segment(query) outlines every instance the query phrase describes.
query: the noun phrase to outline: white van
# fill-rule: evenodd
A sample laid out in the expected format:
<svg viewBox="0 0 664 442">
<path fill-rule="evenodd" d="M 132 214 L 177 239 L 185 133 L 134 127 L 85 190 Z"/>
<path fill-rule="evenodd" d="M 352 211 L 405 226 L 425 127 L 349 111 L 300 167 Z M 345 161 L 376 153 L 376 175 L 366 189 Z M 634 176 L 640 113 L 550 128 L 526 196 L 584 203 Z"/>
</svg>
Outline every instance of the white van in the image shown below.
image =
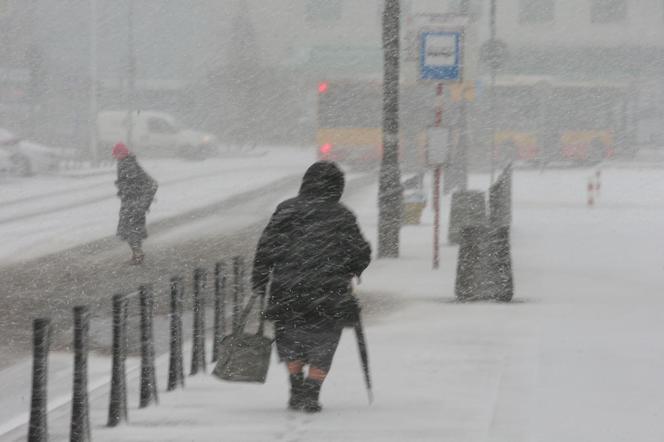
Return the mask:
<svg viewBox="0 0 664 442">
<path fill-rule="evenodd" d="M 218 148 L 218 140 L 214 135 L 193 130 L 181 128 L 176 119 L 168 113 L 153 111 L 135 111 L 130 113 L 126 111 L 103 111 L 98 114 L 97 121 L 98 138 L 100 147 L 109 151 L 117 142 L 123 142 L 129 145 L 134 152 L 142 156 L 176 156 L 200 159 L 214 155 Z M 127 143 L 128 129 L 132 123 L 132 142 Z"/>
</svg>

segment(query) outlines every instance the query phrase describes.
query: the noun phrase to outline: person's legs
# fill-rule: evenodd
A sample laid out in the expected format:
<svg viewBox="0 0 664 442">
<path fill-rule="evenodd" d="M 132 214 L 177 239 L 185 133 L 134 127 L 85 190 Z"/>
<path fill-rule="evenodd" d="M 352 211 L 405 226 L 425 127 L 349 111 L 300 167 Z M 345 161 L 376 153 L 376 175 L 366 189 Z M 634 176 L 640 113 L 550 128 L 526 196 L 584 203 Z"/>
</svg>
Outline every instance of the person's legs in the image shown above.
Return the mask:
<svg viewBox="0 0 664 442">
<path fill-rule="evenodd" d="M 294 410 L 301 410 L 303 406 L 303 389 L 304 377 L 303 370 L 306 362 L 301 339 L 299 335 L 299 330 L 290 325 L 279 322 L 275 323 L 275 337 L 277 349 L 281 361 L 286 362 L 289 375 L 290 387 L 290 397 L 288 403 L 288 408 Z"/>
<path fill-rule="evenodd" d="M 129 245 L 132 252 L 132 264 L 141 264 L 144 259 L 144 254 L 142 250 L 142 241 L 139 239 L 133 239 L 129 241 Z"/>
<path fill-rule="evenodd" d="M 330 369 L 341 335 L 342 328 L 337 328 L 314 334 L 312 337 L 315 344 L 310 350 L 309 355 L 310 364 L 307 376 L 303 383 L 304 397 L 303 410 L 309 412 L 317 412 L 321 411 L 322 407 L 319 402 L 320 391 L 323 383 Z"/>
<path fill-rule="evenodd" d="M 290 396 L 288 404 L 288 407 L 293 410 L 300 410 L 304 407 L 303 398 L 304 374 L 303 375 L 304 362 L 299 360 L 289 361 L 287 364 L 289 374 L 290 386 Z"/>
</svg>

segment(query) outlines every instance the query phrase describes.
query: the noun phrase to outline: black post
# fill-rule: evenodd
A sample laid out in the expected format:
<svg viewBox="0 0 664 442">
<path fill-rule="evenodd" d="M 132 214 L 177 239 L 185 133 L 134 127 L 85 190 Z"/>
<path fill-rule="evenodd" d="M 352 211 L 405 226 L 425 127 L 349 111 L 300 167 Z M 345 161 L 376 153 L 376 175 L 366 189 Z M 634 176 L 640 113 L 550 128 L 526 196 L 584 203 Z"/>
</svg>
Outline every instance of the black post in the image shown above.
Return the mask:
<svg viewBox="0 0 664 442">
<path fill-rule="evenodd" d="M 493 183 L 496 164 L 496 145 L 495 141 L 496 131 L 496 113 L 495 109 L 496 93 L 496 64 L 491 62 L 490 69 L 491 80 L 490 93 L 490 122 L 491 127 L 490 134 L 491 137 L 490 142 L 490 183 Z M 497 0 L 491 0 L 490 5 L 490 41 L 495 42 L 497 37 L 496 8 Z"/>
<path fill-rule="evenodd" d="M 486 203 L 484 192 L 472 190 L 468 191 L 458 191 L 453 193 L 451 203 L 448 230 L 448 242 L 452 244 L 459 243 L 461 231 L 462 228 L 468 226 L 483 226 L 487 224 Z"/>
<path fill-rule="evenodd" d="M 171 280 L 171 307 L 170 330 L 170 349 L 169 372 L 167 391 L 172 391 L 179 385 L 184 388 L 183 356 L 182 345 L 182 333 L 183 291 L 184 285 L 181 277 L 173 277 Z"/>
<path fill-rule="evenodd" d="M 73 308 L 74 318 L 74 337 L 73 341 L 74 353 L 73 391 L 72 402 L 72 410 L 70 432 L 70 442 L 91 442 L 89 415 L 88 380 L 88 372 L 89 328 L 89 311 L 87 306 L 77 306 Z"/>
<path fill-rule="evenodd" d="M 241 281 L 242 277 L 242 270 L 243 262 L 242 257 L 237 256 L 233 258 L 233 271 L 234 279 L 233 283 L 232 316 L 232 329 L 233 333 L 237 330 L 238 326 L 241 309 L 241 295 L 242 285 Z"/>
<path fill-rule="evenodd" d="M 33 321 L 33 367 L 31 408 L 29 426 L 28 442 L 44 442 L 48 440 L 47 419 L 47 385 L 48 363 L 48 356 L 50 341 L 50 319 L 44 318 L 40 318 Z"/>
<path fill-rule="evenodd" d="M 158 403 L 157 389 L 155 367 L 155 356 L 153 330 L 153 307 L 154 303 L 152 287 L 148 285 L 144 285 L 139 288 L 139 292 L 141 312 L 141 372 L 140 401 L 139 408 L 147 407 L 152 402 Z"/>
<path fill-rule="evenodd" d="M 485 276 L 488 280 L 487 288 L 489 297 L 501 302 L 509 302 L 513 299 L 514 288 L 510 249 L 509 230 L 509 226 L 502 226 L 491 230 L 488 236 L 488 240 L 487 267 L 485 272 Z"/>
<path fill-rule="evenodd" d="M 109 413 L 107 426 L 112 427 L 117 426 L 119 423 L 127 420 L 127 410 L 126 377 L 125 366 L 127 347 L 126 339 L 127 335 L 126 330 L 127 326 L 126 321 L 127 299 L 124 295 L 120 294 L 113 295 L 113 333 L 112 356 L 112 372 Z"/>
<path fill-rule="evenodd" d="M 223 263 L 219 262 L 215 264 L 214 277 L 215 312 L 214 321 L 214 329 L 213 350 L 212 361 L 215 362 L 218 358 L 218 349 L 225 333 L 225 298 L 226 278 Z"/>
<path fill-rule="evenodd" d="M 462 301 L 475 300 L 479 299 L 482 286 L 481 276 L 482 266 L 481 245 L 485 236 L 486 226 L 466 226 L 461 228 L 461 238 L 458 256 L 457 269 L 455 285 L 455 293 L 458 300 Z"/>
<path fill-rule="evenodd" d="M 383 111 L 383 152 L 380 170 L 378 203 L 379 207 L 378 240 L 378 257 L 399 257 L 399 239 L 401 223 L 402 195 L 398 152 L 399 130 L 399 85 L 400 63 L 400 0 L 385 0 L 382 35 L 384 56 Z"/>
<path fill-rule="evenodd" d="M 511 187 L 512 179 L 511 166 L 508 165 L 490 188 L 489 198 L 490 218 L 490 224 L 492 228 L 511 226 Z"/>
<path fill-rule="evenodd" d="M 205 287 L 206 274 L 204 269 L 196 268 L 194 272 L 193 316 L 193 344 L 191 368 L 190 374 L 194 375 L 201 371 L 205 372 L 206 368 L 205 353 L 205 303 L 203 290 Z"/>
</svg>

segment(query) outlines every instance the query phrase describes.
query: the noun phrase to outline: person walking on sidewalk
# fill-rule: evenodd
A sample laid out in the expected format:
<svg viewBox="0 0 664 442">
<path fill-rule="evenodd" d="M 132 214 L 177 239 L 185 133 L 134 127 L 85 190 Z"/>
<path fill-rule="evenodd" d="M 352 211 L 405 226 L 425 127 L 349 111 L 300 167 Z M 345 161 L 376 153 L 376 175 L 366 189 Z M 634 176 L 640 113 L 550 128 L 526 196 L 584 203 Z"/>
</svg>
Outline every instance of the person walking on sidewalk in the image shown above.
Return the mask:
<svg viewBox="0 0 664 442">
<path fill-rule="evenodd" d="M 147 238 L 146 214 L 149 210 L 158 187 L 157 183 L 138 163 L 136 158 L 123 143 L 118 143 L 113 147 L 112 154 L 117 161 L 117 179 L 115 183 L 118 189 L 117 194 L 121 201 L 117 231 L 117 236 L 121 239 L 128 242 L 132 252 L 131 264 L 138 265 L 143 263 L 144 255 L 142 248 L 142 241 Z"/>
<path fill-rule="evenodd" d="M 287 364 L 291 386 L 289 404 L 289 409 L 316 412 L 321 410 L 319 399 L 321 387 L 329 371 L 343 329 L 357 304 L 349 301 L 352 278 L 361 276 L 371 259 L 371 249 L 361 232 L 354 214 L 340 202 L 345 182 L 343 173 L 334 162 L 319 161 L 313 164 L 305 173 L 298 195 L 279 204 L 260 238 L 255 255 L 252 277 L 253 289 L 258 293 L 264 293 L 269 282 L 270 288 L 267 306 L 263 314 L 266 319 L 274 322 L 276 345 L 280 359 Z M 304 376 L 304 367 L 308 365 L 308 374 Z"/>
</svg>

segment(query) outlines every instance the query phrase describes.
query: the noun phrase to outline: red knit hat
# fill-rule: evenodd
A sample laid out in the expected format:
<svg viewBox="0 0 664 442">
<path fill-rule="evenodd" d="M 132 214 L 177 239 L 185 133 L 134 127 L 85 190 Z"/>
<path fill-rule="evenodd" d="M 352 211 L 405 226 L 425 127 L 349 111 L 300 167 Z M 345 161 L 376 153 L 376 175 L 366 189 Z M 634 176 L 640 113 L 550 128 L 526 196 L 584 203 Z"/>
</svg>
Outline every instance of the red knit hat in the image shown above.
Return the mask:
<svg viewBox="0 0 664 442">
<path fill-rule="evenodd" d="M 119 161 L 125 158 L 129 155 L 129 151 L 125 144 L 121 142 L 119 142 L 113 147 L 112 154 L 114 158 Z"/>
</svg>

